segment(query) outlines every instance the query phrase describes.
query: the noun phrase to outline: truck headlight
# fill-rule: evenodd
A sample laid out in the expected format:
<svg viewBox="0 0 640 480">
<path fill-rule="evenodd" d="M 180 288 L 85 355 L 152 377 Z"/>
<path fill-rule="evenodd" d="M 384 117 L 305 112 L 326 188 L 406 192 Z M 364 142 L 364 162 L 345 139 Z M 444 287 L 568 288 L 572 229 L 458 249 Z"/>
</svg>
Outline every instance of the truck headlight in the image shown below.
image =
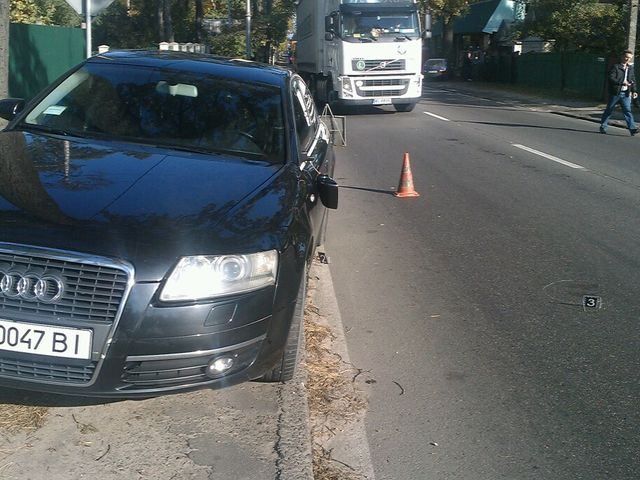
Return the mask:
<svg viewBox="0 0 640 480">
<path fill-rule="evenodd" d="M 218 296 L 252 291 L 266 286 L 275 284 L 278 264 L 278 256 L 277 251 L 271 250 L 252 254 L 235 255 L 207 256 L 203 255 L 183 257 L 172 270 L 160 294 L 160 300 L 168 302 L 177 301 L 190 301 L 211 298 Z"/>
</svg>

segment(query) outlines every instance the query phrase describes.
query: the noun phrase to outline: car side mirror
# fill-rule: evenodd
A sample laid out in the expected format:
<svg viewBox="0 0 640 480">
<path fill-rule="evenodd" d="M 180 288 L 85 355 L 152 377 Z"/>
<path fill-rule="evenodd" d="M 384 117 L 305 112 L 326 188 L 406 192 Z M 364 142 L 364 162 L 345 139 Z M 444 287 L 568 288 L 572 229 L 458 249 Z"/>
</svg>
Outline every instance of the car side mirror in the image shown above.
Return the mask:
<svg viewBox="0 0 640 480">
<path fill-rule="evenodd" d="M 336 181 L 327 175 L 320 175 L 317 179 L 317 186 L 319 195 L 323 205 L 327 208 L 334 209 L 338 209 L 338 193 L 339 187 Z"/>
<path fill-rule="evenodd" d="M 6 120 L 10 121 L 24 108 L 25 102 L 23 99 L 15 98 L 9 98 L 7 99 L 0 100 L 0 117 Z"/>
</svg>

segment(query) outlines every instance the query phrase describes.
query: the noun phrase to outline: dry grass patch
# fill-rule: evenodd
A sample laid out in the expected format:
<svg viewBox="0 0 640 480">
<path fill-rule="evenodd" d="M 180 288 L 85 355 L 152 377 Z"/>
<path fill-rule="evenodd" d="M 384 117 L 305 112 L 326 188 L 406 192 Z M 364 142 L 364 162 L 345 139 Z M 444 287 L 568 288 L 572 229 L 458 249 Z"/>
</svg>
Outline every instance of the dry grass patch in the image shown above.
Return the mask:
<svg viewBox="0 0 640 480">
<path fill-rule="evenodd" d="M 313 468 L 315 480 L 362 480 L 364 477 L 348 465 L 333 458 L 331 450 L 324 448 L 323 444 L 360 415 L 366 407 L 366 402 L 356 389 L 353 382 L 355 368 L 343 360 L 340 355 L 331 351 L 331 344 L 335 337 L 317 309 L 312 303 L 308 297 L 305 313 L 306 362 L 308 374 L 307 383 L 308 398 L 311 421 L 311 433 L 313 444 Z"/>
<path fill-rule="evenodd" d="M 11 433 L 15 433 L 22 430 L 35 430 L 39 428 L 44 424 L 48 409 L 47 407 L 18 405 L 12 404 L 0 404 L 0 430 Z"/>
</svg>

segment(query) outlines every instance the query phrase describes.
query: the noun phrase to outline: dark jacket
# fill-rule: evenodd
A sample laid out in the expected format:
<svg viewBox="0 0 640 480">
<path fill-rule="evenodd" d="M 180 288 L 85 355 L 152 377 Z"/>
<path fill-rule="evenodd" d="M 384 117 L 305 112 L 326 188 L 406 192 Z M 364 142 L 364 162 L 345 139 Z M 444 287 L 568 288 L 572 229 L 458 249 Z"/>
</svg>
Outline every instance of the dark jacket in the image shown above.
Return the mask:
<svg viewBox="0 0 640 480">
<path fill-rule="evenodd" d="M 611 96 L 620 94 L 624 78 L 624 66 L 620 63 L 613 65 L 608 76 L 608 85 L 609 95 Z M 628 94 L 635 89 L 635 77 L 633 65 L 629 65 L 628 70 L 627 81 L 632 84 L 626 92 Z"/>
</svg>

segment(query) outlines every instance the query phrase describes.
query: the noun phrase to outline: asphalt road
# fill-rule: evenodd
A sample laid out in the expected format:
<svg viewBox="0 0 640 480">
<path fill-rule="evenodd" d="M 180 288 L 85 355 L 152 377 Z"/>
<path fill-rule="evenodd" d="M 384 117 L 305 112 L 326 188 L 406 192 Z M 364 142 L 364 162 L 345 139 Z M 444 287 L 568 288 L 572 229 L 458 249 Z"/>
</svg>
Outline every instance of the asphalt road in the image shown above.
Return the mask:
<svg viewBox="0 0 640 480">
<path fill-rule="evenodd" d="M 436 88 L 428 88 L 421 104 L 409 115 L 378 108 L 348 116 L 349 148 L 339 151 L 336 175 L 341 185 L 340 209 L 331 218 L 326 249 L 332 257 L 331 270 L 352 363 L 368 372 L 357 379 L 369 398 L 366 429 L 376 479 L 636 479 L 640 468 L 640 403 L 639 302 L 640 286 L 640 140 L 622 129 L 610 128 L 608 136 L 597 134 L 597 124 L 524 109 Z M 415 188 L 422 196 L 399 200 L 388 192 L 397 186 L 404 152 L 409 152 Z"/>
</svg>

